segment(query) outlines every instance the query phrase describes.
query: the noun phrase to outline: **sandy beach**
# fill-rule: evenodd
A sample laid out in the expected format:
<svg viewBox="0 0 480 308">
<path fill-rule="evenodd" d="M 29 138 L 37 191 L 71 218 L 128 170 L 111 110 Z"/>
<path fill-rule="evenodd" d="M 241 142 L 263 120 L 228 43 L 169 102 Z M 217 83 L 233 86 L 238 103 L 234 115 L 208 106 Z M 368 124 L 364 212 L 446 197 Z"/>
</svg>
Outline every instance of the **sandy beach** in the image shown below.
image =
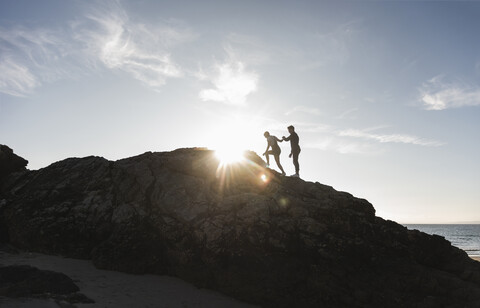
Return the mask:
<svg viewBox="0 0 480 308">
<path fill-rule="evenodd" d="M 94 300 L 95 304 L 75 304 L 75 306 L 63 305 L 61 307 L 84 307 L 88 308 L 105 307 L 167 307 L 171 308 L 202 307 L 231 307 L 238 308 L 257 307 L 233 299 L 211 290 L 199 289 L 192 285 L 174 277 L 150 275 L 134 275 L 117 272 L 96 269 L 90 261 L 66 258 L 35 253 L 23 253 L 15 254 L 0 252 L 0 265 L 30 265 L 43 270 L 50 270 L 64 273 L 72 279 L 80 289 L 81 293 Z M 60 307 L 54 300 L 16 299 L 0 298 L 0 307 Z"/>
<path fill-rule="evenodd" d="M 186 308 L 193 307 L 197 308 L 214 307 L 251 308 L 256 306 L 241 302 L 214 291 L 199 288 L 175 277 L 151 275 L 133 275 L 112 271 L 100 270 L 94 267 L 90 261 L 60 257 L 36 253 L 9 253 L 0 251 L 0 266 L 17 265 L 29 265 L 44 270 L 50 270 L 66 274 L 76 283 L 82 293 L 96 302 L 92 304 L 78 304 L 58 303 L 54 300 L 34 299 L 13 299 L 0 297 L 0 306 L 7 308 L 29 308 L 82 307 L 88 308 L 113 307 L 145 307 Z M 471 258 L 480 262 L 480 256 L 472 256 Z"/>
</svg>

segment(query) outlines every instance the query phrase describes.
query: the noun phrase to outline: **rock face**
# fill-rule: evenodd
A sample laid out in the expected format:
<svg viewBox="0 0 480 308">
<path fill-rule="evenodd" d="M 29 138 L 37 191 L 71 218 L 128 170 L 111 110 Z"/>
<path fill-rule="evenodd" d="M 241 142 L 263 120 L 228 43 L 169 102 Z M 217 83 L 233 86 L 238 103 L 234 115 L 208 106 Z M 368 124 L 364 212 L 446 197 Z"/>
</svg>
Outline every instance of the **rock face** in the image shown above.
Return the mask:
<svg viewBox="0 0 480 308">
<path fill-rule="evenodd" d="M 66 301 L 70 303 L 93 303 L 93 301 L 87 298 L 84 294 L 78 293 L 79 289 L 77 285 L 66 275 L 52 271 L 40 270 L 34 267 L 23 265 L 15 265 L 11 266 L 0 267 L 0 296 L 4 296 L 14 298 L 21 297 L 52 298 L 58 300 Z"/>
<path fill-rule="evenodd" d="M 26 170 L 26 166 L 28 163 L 28 161 L 14 154 L 12 149 L 5 145 L 0 145 L 0 183 L 10 174 L 14 172 L 19 171 Z"/>
<path fill-rule="evenodd" d="M 17 247 L 39 252 L 91 259 L 97 267 L 133 273 L 152 273 L 176 276 L 200 286 L 217 290 L 242 300 L 268 307 L 480 307 L 480 264 L 441 237 L 410 230 L 398 224 L 375 216 L 375 210 L 369 202 L 325 185 L 282 176 L 264 166 L 264 162 L 253 152 L 246 153 L 244 162 L 222 167 L 211 151 L 200 149 L 180 149 L 172 152 L 148 153 L 114 162 L 98 157 L 70 158 L 38 171 L 23 171 L 10 174 L 0 189 L 0 237 Z"/>
</svg>

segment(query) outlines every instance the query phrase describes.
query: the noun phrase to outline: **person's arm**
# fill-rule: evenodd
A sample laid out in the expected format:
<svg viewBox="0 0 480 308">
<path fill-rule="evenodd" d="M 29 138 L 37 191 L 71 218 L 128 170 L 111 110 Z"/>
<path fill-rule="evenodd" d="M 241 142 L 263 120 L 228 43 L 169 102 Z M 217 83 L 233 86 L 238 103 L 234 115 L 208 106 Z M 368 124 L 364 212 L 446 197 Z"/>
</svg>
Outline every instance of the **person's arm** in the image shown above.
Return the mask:
<svg viewBox="0 0 480 308">
<path fill-rule="evenodd" d="M 283 142 L 283 139 L 281 140 L 275 136 L 273 137 L 275 138 L 277 142 Z"/>
<path fill-rule="evenodd" d="M 291 134 L 286 138 L 284 138 L 284 141 L 290 141 L 292 137 L 292 134 Z M 289 155 L 289 158 L 291 158 L 293 154 L 292 151 L 294 149 L 291 149 L 291 151 Z"/>
</svg>

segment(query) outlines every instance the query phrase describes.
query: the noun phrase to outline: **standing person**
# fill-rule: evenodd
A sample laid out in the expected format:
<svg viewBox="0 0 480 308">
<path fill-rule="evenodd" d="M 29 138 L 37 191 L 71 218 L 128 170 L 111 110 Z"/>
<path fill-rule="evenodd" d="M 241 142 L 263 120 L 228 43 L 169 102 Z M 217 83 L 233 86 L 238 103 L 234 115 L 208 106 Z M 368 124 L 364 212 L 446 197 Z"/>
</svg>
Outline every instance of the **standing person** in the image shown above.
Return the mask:
<svg viewBox="0 0 480 308">
<path fill-rule="evenodd" d="M 281 150 L 277 142 L 281 142 L 283 141 L 277 138 L 278 137 L 271 135 L 267 130 L 264 134 L 264 136 L 267 140 L 267 146 L 266 151 L 262 154 L 267 157 L 266 158 L 267 163 L 267 167 L 269 167 L 269 155 L 273 155 L 275 159 L 276 163 L 278 167 L 281 171 L 282 175 L 286 175 L 282 166 L 280 162 L 280 156 Z M 270 146 L 271 150 L 269 151 Z"/>
<path fill-rule="evenodd" d="M 295 130 L 294 126 L 291 125 L 287 128 L 291 136 L 287 137 L 283 136 L 282 140 L 285 141 L 290 141 L 291 147 L 291 152 L 289 155 L 290 159 L 293 155 L 293 163 L 295 167 L 295 174 L 291 176 L 294 177 L 299 177 L 299 165 L 298 158 L 301 150 L 299 144 L 299 138 Z"/>
</svg>

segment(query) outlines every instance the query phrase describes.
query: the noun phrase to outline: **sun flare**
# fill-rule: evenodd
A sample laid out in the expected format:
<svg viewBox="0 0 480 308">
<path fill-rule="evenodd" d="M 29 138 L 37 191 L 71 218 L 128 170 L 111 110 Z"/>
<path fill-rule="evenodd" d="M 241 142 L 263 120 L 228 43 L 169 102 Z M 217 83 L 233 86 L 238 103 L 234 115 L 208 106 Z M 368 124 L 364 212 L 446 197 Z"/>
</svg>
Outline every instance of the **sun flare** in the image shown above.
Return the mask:
<svg viewBox="0 0 480 308">
<path fill-rule="evenodd" d="M 216 157 L 219 159 L 221 164 L 224 165 L 230 164 L 242 161 L 244 158 L 243 151 L 238 149 L 232 148 L 224 148 L 222 149 L 216 149 L 215 152 Z"/>
<path fill-rule="evenodd" d="M 226 115 L 220 117 L 218 122 L 212 123 L 212 128 L 204 134 L 208 136 L 207 143 L 208 148 L 214 150 L 217 158 L 220 162 L 221 166 L 237 163 L 245 159 L 245 151 L 253 147 L 252 142 L 258 134 L 258 129 L 251 123 L 249 118 L 241 115 Z"/>
</svg>

